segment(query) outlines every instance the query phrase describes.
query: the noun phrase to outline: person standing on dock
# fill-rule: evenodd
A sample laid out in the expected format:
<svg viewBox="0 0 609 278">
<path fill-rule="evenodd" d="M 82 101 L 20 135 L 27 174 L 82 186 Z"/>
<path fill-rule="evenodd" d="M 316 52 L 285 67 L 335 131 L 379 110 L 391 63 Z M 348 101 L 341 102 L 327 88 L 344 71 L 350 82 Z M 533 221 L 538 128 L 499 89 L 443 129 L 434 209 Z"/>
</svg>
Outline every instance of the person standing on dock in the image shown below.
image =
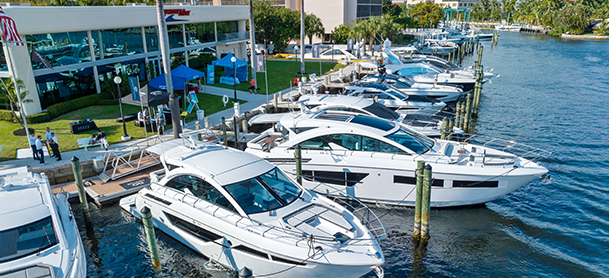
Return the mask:
<svg viewBox="0 0 609 278">
<path fill-rule="evenodd" d="M 36 135 L 32 132 L 31 134 L 30 132 L 29 140 L 33 155 L 33 158 L 36 160 L 40 160 L 40 158 L 39 158 L 36 146 L 36 142 L 37 138 L 33 135 Z"/>
<path fill-rule="evenodd" d="M 41 136 L 39 135 L 38 134 L 36 141 L 35 140 L 35 145 L 38 155 L 40 159 L 40 164 L 44 164 L 44 152 L 42 146 Z"/>
<path fill-rule="evenodd" d="M 47 128 L 46 126 L 46 131 L 45 135 L 47 144 L 51 144 L 49 142 L 50 139 L 51 141 L 51 134 L 53 133 L 48 126 Z M 56 156 L 55 152 L 56 151 L 52 150 L 52 154 L 51 155 L 51 150 L 49 152 L 49 156 L 52 157 Z M 52 147 L 51 145 L 51 149 L 54 149 Z"/>
<path fill-rule="evenodd" d="M 62 160 L 61 155 L 58 148 L 58 142 L 56 134 L 53 132 L 51 132 L 51 138 L 47 140 L 52 149 L 53 154 L 56 158 L 57 156 L 57 161 L 61 161 Z"/>
</svg>

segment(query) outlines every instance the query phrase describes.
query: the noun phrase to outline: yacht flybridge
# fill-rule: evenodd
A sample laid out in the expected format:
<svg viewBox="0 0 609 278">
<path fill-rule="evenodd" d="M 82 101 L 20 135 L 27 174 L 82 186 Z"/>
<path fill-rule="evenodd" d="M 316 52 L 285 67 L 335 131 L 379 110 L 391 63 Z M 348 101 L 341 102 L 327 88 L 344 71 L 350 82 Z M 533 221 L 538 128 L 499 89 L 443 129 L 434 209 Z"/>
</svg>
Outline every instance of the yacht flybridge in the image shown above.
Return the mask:
<svg viewBox="0 0 609 278">
<path fill-rule="evenodd" d="M 472 144 L 432 139 L 393 122 L 361 115 L 348 115 L 323 111 L 315 114 L 294 113 L 283 116 L 279 128 L 270 129 L 248 142 L 246 151 L 268 160 L 287 173 L 295 174 L 294 150 L 298 144 L 302 149 L 302 165 L 303 185 L 323 194 L 332 195 L 347 195 L 368 202 L 411 206 L 415 205 L 415 171 L 418 160 L 424 160 L 433 167 L 433 180 L 430 206 L 443 207 L 469 205 L 489 202 L 513 191 L 547 172 L 547 169 L 528 159 L 506 152 Z"/>
<path fill-rule="evenodd" d="M 73 277 L 77 278 L 86 277 L 86 258 L 76 221 L 66 197 L 61 194 L 53 195 L 48 180 L 45 175 L 28 172 L 26 166 L 12 169 L 0 171 L 0 277 Z"/>
<path fill-rule="evenodd" d="M 244 267 L 252 268 L 254 276 L 293 277 L 359 277 L 373 270 L 379 271 L 384 258 L 377 239 L 383 237 L 385 232 L 378 218 L 364 206 L 367 218 L 363 219 L 362 210 L 349 210 L 332 200 L 303 188 L 270 163 L 256 156 L 228 147 L 196 141 L 196 133 L 182 133 L 183 138 L 162 143 L 149 147 L 148 151 L 160 154 L 164 169 L 151 175 L 151 185 L 134 195 L 121 199 L 120 206 L 136 217 L 141 219 L 140 210 L 146 206 L 151 210 L 155 227 L 205 256 L 231 270 L 237 271 Z"/>
</svg>

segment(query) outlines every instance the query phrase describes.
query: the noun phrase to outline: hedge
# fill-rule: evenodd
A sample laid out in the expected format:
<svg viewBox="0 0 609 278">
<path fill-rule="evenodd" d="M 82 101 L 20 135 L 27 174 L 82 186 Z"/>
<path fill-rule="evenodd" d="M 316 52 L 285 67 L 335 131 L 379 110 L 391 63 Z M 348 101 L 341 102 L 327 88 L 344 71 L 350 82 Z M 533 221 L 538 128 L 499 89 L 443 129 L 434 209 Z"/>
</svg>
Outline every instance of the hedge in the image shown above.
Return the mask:
<svg viewBox="0 0 609 278">
<path fill-rule="evenodd" d="M 119 103 L 118 99 L 112 99 L 110 94 L 106 93 L 97 94 L 83 97 L 77 99 L 55 104 L 47 107 L 47 112 L 26 116 L 26 120 L 31 123 L 40 123 L 48 121 L 51 119 L 66 113 L 80 109 L 88 106 L 97 105 L 118 105 Z M 0 121 L 15 121 L 13 113 L 9 110 L 4 110 L 0 109 Z"/>
<path fill-rule="evenodd" d="M 48 121 L 50 118 L 49 114 L 47 112 L 43 112 L 41 113 L 32 115 L 28 115 L 26 116 L 26 120 L 30 123 L 40 123 Z M 14 114 L 9 110 L 0 110 L 0 120 L 5 121 L 15 121 Z"/>
<path fill-rule="evenodd" d="M 77 99 L 55 104 L 47 107 L 48 113 L 51 118 L 54 118 L 63 114 L 83 108 L 88 106 L 97 105 L 112 105 L 115 103 L 106 104 L 105 100 L 107 100 L 112 96 L 108 93 L 101 93 L 82 97 Z"/>
</svg>

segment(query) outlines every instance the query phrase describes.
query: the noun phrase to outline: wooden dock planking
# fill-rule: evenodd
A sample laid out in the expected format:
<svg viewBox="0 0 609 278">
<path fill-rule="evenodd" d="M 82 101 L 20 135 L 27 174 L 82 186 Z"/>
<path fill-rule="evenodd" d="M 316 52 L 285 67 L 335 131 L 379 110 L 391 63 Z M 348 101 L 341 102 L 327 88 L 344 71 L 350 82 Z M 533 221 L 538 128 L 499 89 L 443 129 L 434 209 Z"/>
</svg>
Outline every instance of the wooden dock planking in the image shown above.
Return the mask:
<svg viewBox="0 0 609 278">
<path fill-rule="evenodd" d="M 115 168 L 106 171 L 103 173 L 109 177 L 112 177 L 114 172 L 114 176 L 117 176 L 128 172 L 133 170 L 137 168 L 138 163 L 140 163 L 140 167 L 145 167 L 151 164 L 159 163 L 159 157 L 155 155 L 153 156 L 155 157 L 150 156 L 146 156 L 144 157 L 140 160 L 138 156 L 138 158 L 128 162 L 130 163 L 128 164 L 122 164 Z"/>
<path fill-rule="evenodd" d="M 85 183 L 85 189 L 88 195 L 100 206 L 105 203 L 112 202 L 126 195 L 128 195 L 138 191 L 149 184 L 145 184 L 128 189 L 126 189 L 120 185 L 146 177 L 149 177 L 150 172 L 156 171 L 162 169 L 162 165 L 157 165 L 126 176 L 117 180 L 111 180 L 105 183 L 96 176 L 84 179 L 83 182 L 89 181 L 95 184 L 87 187 Z M 51 186 L 52 192 L 55 194 L 67 192 L 70 198 L 78 197 L 78 190 L 75 182 L 70 182 L 57 185 Z"/>
<path fill-rule="evenodd" d="M 86 187 L 87 194 L 94 199 L 95 202 L 100 206 L 105 203 L 116 201 L 122 197 L 136 192 L 150 184 L 148 183 L 143 184 L 130 188 L 126 188 L 120 185 L 143 178 L 149 177 L 150 172 L 159 170 L 163 168 L 161 165 L 156 165 L 118 179 L 119 180 L 110 180 L 106 183 L 102 183 L 102 180 L 96 177 L 95 185 Z"/>
</svg>

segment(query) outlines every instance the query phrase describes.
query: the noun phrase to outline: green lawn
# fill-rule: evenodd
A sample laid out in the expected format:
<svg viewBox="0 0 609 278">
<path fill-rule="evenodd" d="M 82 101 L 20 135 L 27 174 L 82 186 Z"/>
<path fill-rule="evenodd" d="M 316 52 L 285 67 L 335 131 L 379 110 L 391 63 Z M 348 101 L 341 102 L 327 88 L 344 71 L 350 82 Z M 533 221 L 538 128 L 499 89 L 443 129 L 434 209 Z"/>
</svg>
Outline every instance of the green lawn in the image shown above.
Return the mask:
<svg viewBox="0 0 609 278">
<path fill-rule="evenodd" d="M 60 152 L 78 149 L 77 139 L 89 137 L 97 131 L 90 131 L 79 134 L 71 134 L 69 130 L 69 123 L 80 120 L 92 118 L 102 131 L 106 133 L 108 140 L 110 144 L 122 142 L 120 138 L 123 134 L 122 123 L 117 123 L 114 119 L 120 117 L 119 105 L 112 105 L 110 106 L 92 106 L 83 108 L 79 110 L 70 112 L 60 116 L 47 123 L 29 124 L 28 127 L 35 130 L 36 134 L 44 137 L 46 131 L 46 127 L 49 127 L 55 132 L 60 144 Z M 0 154 L 0 161 L 10 159 L 14 159 L 18 148 L 27 148 L 29 143 L 25 136 L 14 136 L 13 132 L 22 127 L 17 123 L 13 123 L 5 121 L 0 121 L 0 144 L 2 147 Z M 208 94 L 198 94 L 199 106 L 208 115 L 218 112 L 227 108 L 232 108 L 232 105 L 223 106 L 222 97 Z M 126 123 L 127 133 L 134 139 L 145 138 L 144 128 L 134 126 L 133 121 Z M 125 104 L 123 107 L 124 114 L 126 115 L 138 112 L 141 107 Z M 193 112 L 187 116 L 187 122 L 196 118 L 196 113 Z M 229 102 L 231 105 L 233 101 L 232 97 Z"/>
<path fill-rule="evenodd" d="M 290 84 L 293 83 L 296 73 L 300 71 L 300 61 L 288 60 L 283 61 L 279 60 L 267 60 L 267 70 L 269 86 L 268 89 L 270 94 L 277 92 L 290 87 Z M 318 76 L 320 75 L 320 62 L 305 62 L 305 68 L 307 75 L 314 73 Z M 260 94 L 266 94 L 266 88 L 265 73 L 260 71 L 257 75 L 257 87 L 261 89 L 257 92 Z M 219 81 L 220 77 L 224 75 L 223 67 L 216 67 L 216 78 L 214 86 L 231 89 L 233 89 L 233 85 L 220 84 Z M 332 67 L 332 63 L 326 62 L 322 62 L 321 65 L 322 69 L 322 73 L 327 73 Z M 237 85 L 237 90 L 249 91 L 250 83 L 248 82 L 244 82 Z M 341 64 L 334 63 L 336 67 Z"/>
</svg>

